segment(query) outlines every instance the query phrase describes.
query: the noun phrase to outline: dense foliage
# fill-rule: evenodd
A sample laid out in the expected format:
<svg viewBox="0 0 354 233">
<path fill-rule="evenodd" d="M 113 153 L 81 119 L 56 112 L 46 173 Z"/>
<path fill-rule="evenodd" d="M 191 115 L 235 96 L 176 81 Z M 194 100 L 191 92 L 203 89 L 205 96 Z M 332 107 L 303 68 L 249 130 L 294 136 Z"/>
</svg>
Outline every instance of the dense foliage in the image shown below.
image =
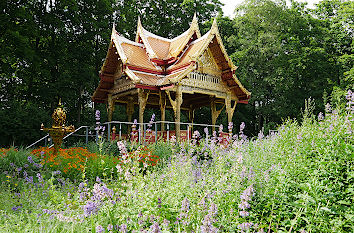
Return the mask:
<svg viewBox="0 0 354 233">
<path fill-rule="evenodd" d="M 27 145 L 42 135 L 38 130 L 41 123 L 50 124 L 50 114 L 61 97 L 68 112 L 68 123 L 76 125 L 93 125 L 94 108 L 106 113 L 104 104 L 93 106 L 90 97 L 98 83 L 98 74 L 107 50 L 111 28 L 114 22 L 118 31 L 127 38 L 134 39 L 137 19 L 140 14 L 143 25 L 152 32 L 165 37 L 172 37 L 186 31 L 195 11 L 199 19 L 201 29 L 204 34 L 210 27 L 212 17 L 217 17 L 220 30 L 228 53 L 239 68 L 236 73 L 246 88 L 253 93 L 249 104 L 237 106 L 234 123 L 239 125 L 243 120 L 248 126 L 247 133 L 254 136 L 262 129 L 267 132 L 288 117 L 299 118 L 303 101 L 311 96 L 316 102 L 316 112 L 323 111 L 322 97 L 331 98 L 335 101 L 341 97 L 347 88 L 353 88 L 354 78 L 353 39 L 354 5 L 353 1 L 335 0 L 324 0 L 317 5 L 314 10 L 309 10 L 302 4 L 292 1 L 286 5 L 285 1 L 250 0 L 237 7 L 234 19 L 223 17 L 220 9 L 221 3 L 217 0 L 140 1 L 130 0 L 115 1 L 111 0 L 89 1 L 74 0 L 56 1 L 1 1 L 0 34 L 0 118 L 2 122 L 0 129 L 0 145 Z M 210 109 L 204 108 L 198 110 L 197 123 L 210 123 Z M 117 107 L 114 120 L 126 120 L 124 107 Z M 226 124 L 226 114 L 221 114 L 218 123 Z M 172 114 L 168 111 L 167 118 L 172 120 Z"/>
<path fill-rule="evenodd" d="M 30 156 L 30 151 L 10 149 L 0 150 L 0 166 L 3 171 L 0 175 L 0 228 L 4 231 L 65 232 L 69 231 L 82 232 L 261 232 L 352 232 L 354 228 L 353 221 L 354 211 L 353 204 L 353 153 L 353 132 L 354 94 L 349 93 L 347 109 L 341 108 L 332 109 L 327 105 L 325 114 L 313 115 L 314 106 L 312 101 L 307 102 L 302 122 L 290 120 L 279 127 L 276 133 L 266 136 L 259 134 L 257 139 L 249 139 L 243 132 L 245 125 L 241 124 L 240 133 L 229 138 L 229 144 L 218 143 L 222 140 L 214 136 L 207 141 L 203 140 L 199 141 L 193 140 L 187 144 L 161 143 L 157 146 L 141 147 L 129 152 L 129 145 L 117 141 L 120 156 L 108 155 L 98 155 L 98 165 L 86 163 L 80 175 L 69 176 L 65 170 L 71 159 L 75 160 L 86 153 L 83 149 L 73 148 L 71 152 L 65 152 L 61 167 L 48 166 L 48 151 L 42 148 L 43 153 L 37 151 L 31 152 L 41 156 Z M 159 166 L 150 166 L 144 160 L 142 167 L 139 161 L 145 154 L 162 155 L 164 163 Z M 105 161 L 108 157 L 119 158 L 122 162 L 113 167 Z M 197 159 L 200 151 L 208 152 L 212 159 Z M 97 171 L 97 177 L 87 177 L 87 170 Z M 140 172 L 140 168 L 151 167 L 145 172 Z"/>
</svg>

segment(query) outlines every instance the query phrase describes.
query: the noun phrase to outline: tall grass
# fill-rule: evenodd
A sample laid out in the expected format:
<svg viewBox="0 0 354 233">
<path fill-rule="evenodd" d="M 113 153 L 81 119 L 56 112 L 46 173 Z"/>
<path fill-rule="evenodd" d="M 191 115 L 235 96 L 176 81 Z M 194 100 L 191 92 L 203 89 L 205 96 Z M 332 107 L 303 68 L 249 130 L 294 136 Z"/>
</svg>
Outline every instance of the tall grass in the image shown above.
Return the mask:
<svg viewBox="0 0 354 233">
<path fill-rule="evenodd" d="M 92 184 L 79 177 L 76 182 L 63 179 L 62 174 L 52 173 L 43 179 L 39 178 L 30 183 L 20 176 L 10 176 L 21 163 L 13 159 L 15 168 L 11 170 L 4 165 L 9 163 L 6 154 L 0 158 L 0 165 L 11 178 L 3 174 L 0 195 L 0 227 L 4 232 L 29 230 L 35 232 L 122 232 L 290 232 L 354 232 L 353 185 L 353 113 L 350 105 L 350 110 L 341 109 L 329 110 L 318 118 L 307 113 L 301 124 L 293 120 L 289 120 L 279 127 L 276 133 L 266 136 L 260 134 L 258 138 L 248 139 L 242 132 L 233 139 L 228 147 L 218 144 L 217 138 L 197 144 L 174 144 L 160 142 L 150 148 L 152 152 L 160 157 L 160 165 L 143 173 L 138 172 L 139 162 L 131 158 L 126 166 L 118 167 L 113 171 L 116 175 L 105 179 L 101 176 Z M 209 153 L 213 159 L 197 159 L 201 153 Z M 123 146 L 119 143 L 120 157 L 128 154 Z M 15 190 L 12 183 L 22 181 L 21 186 Z M 26 151 L 18 153 L 25 157 Z"/>
</svg>

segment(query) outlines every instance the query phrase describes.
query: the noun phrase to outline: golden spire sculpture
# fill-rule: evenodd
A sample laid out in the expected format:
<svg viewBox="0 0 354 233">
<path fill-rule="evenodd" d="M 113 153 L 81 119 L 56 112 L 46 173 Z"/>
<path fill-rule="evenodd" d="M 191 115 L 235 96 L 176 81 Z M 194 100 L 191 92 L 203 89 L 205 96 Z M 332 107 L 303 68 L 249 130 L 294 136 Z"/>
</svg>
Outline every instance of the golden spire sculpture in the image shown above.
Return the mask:
<svg viewBox="0 0 354 233">
<path fill-rule="evenodd" d="M 44 128 L 43 122 L 41 125 L 41 130 L 45 132 L 48 132 L 53 141 L 54 145 L 54 153 L 52 153 L 56 156 L 58 154 L 60 146 L 61 146 L 63 138 L 67 133 L 74 132 L 76 128 L 72 125 L 67 127 L 65 126 L 66 114 L 61 103 L 60 99 L 59 102 L 58 106 L 54 111 L 52 115 L 53 122 L 52 127 L 53 128 Z"/>
</svg>

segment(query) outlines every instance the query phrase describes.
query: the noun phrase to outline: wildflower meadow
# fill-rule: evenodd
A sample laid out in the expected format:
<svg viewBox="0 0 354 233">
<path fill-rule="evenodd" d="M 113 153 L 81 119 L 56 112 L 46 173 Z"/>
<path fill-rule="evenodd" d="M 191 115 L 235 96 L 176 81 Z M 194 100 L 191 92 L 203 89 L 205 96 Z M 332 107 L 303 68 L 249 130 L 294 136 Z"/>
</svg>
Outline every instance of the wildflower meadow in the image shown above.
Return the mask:
<svg viewBox="0 0 354 233">
<path fill-rule="evenodd" d="M 244 134 L 245 124 L 237 125 L 238 134 L 230 135 L 224 144 L 218 137 L 218 133 L 204 131 L 210 136 L 203 139 L 195 135 L 189 143 L 165 142 L 161 141 L 148 145 L 133 145 L 125 141 L 105 142 L 102 136 L 98 144 L 93 143 L 85 147 L 76 147 L 61 149 L 58 156 L 53 157 L 52 150 L 44 147 L 31 150 L 12 148 L 0 150 L 0 186 L 0 232 L 354 232 L 354 207 L 353 132 L 354 94 L 348 91 L 346 107 L 334 107 L 327 104 L 326 111 L 316 116 L 312 114 L 310 104 L 306 107 L 302 121 L 288 119 L 273 132 L 265 136 L 261 131 L 257 137 L 250 138 Z M 116 148 L 108 150 L 107 145 Z M 236 127 L 231 124 L 227 128 Z"/>
</svg>

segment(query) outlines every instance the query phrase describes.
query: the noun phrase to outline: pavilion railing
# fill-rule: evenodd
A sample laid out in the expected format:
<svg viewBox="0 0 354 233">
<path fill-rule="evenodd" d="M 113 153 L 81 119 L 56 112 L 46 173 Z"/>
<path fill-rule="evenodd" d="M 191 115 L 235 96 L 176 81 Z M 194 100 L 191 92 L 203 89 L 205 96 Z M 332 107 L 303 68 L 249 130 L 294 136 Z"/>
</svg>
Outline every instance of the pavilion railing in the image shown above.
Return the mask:
<svg viewBox="0 0 354 233">
<path fill-rule="evenodd" d="M 114 134 L 115 140 L 131 140 L 132 133 L 135 133 L 135 139 L 137 143 L 142 144 L 151 143 L 151 139 L 155 143 L 164 136 L 166 141 L 171 140 L 171 136 L 175 134 L 175 122 L 167 121 L 158 121 L 150 123 L 135 124 L 132 122 L 113 121 L 100 124 L 106 128 L 103 136 L 108 139 L 108 141 L 112 140 Z M 189 141 L 192 136 L 194 131 L 197 129 L 201 136 L 208 137 L 212 134 L 212 129 L 219 129 L 220 125 L 201 124 L 180 122 L 181 133 L 185 134 L 184 140 Z M 95 126 L 81 126 L 73 132 L 67 135 L 63 139 L 63 143 L 67 143 L 67 139 L 78 138 L 78 139 L 83 138 L 86 146 L 91 139 L 98 140 L 98 132 L 95 131 Z M 25 148 L 27 149 L 40 146 L 48 146 L 50 149 L 53 145 L 48 134 L 30 145 Z M 207 128 L 209 133 L 205 135 L 205 128 Z M 136 130 L 133 132 L 128 130 L 134 129 L 134 125 Z M 115 135 L 113 132 L 113 127 L 115 127 Z M 150 141 L 146 138 L 149 134 Z"/>
</svg>

